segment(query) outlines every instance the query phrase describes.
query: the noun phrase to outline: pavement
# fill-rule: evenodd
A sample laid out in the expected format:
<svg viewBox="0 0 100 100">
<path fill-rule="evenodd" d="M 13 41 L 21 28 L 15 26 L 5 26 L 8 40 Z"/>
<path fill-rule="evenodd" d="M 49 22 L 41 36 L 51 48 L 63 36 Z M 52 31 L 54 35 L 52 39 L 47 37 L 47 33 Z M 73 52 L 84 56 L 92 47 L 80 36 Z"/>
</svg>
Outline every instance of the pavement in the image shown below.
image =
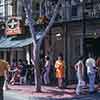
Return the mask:
<svg viewBox="0 0 100 100">
<path fill-rule="evenodd" d="M 67 89 L 59 89 L 58 87 L 52 86 L 42 86 L 42 91 L 41 93 L 37 93 L 35 92 L 35 88 L 34 86 L 22 85 L 15 85 L 11 86 L 10 84 L 9 88 L 11 89 L 4 91 L 5 99 L 3 100 L 78 100 L 78 99 L 80 100 L 80 98 L 83 100 L 93 100 L 91 99 L 96 100 L 100 100 L 100 88 L 99 86 L 98 89 L 99 92 L 94 95 L 92 95 L 92 96 L 88 94 L 88 89 L 86 88 L 84 89 L 85 93 L 85 94 L 78 96 L 75 94 L 75 85 L 70 85 L 65 88 Z"/>
</svg>

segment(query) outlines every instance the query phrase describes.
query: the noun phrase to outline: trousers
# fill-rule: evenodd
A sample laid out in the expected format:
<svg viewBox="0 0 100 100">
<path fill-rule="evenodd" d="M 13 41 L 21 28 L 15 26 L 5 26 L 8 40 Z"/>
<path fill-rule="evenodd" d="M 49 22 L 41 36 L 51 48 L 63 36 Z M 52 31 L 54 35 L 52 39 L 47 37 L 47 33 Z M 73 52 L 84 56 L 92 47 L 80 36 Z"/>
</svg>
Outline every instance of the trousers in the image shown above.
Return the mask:
<svg viewBox="0 0 100 100">
<path fill-rule="evenodd" d="M 5 79 L 4 76 L 0 76 L 0 100 L 3 100 L 3 88 Z"/>
<path fill-rule="evenodd" d="M 95 73 L 88 73 L 89 83 L 89 92 L 94 92 L 95 88 L 95 77 L 96 77 Z"/>
<path fill-rule="evenodd" d="M 85 86 L 85 82 L 84 81 L 78 71 L 77 74 L 77 78 L 78 82 L 76 88 L 76 94 L 78 95 L 83 92 L 83 87 Z"/>
</svg>

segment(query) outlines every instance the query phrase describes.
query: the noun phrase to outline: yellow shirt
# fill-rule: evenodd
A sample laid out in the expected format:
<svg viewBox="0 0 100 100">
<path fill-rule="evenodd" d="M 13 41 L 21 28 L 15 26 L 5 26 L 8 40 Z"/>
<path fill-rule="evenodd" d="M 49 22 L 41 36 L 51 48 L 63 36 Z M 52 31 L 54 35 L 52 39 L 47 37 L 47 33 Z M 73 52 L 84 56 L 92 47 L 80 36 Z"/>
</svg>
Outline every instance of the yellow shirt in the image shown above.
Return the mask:
<svg viewBox="0 0 100 100">
<path fill-rule="evenodd" d="M 6 71 L 8 71 L 9 67 L 8 61 L 7 63 L 5 60 L 0 59 L 0 76 L 4 76 Z"/>
</svg>

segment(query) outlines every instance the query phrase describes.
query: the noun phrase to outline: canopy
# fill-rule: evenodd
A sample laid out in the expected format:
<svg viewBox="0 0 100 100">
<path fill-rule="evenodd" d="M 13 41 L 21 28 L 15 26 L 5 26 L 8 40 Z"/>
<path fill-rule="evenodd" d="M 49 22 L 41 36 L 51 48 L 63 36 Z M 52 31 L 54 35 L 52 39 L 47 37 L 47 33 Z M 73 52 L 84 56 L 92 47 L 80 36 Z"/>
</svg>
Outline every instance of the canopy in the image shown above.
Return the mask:
<svg viewBox="0 0 100 100">
<path fill-rule="evenodd" d="M 32 38 L 31 37 L 29 38 L 18 39 L 17 41 L 17 39 L 13 39 L 13 37 L 3 37 L 1 38 L 0 39 L 0 49 L 13 48 L 20 48 L 28 45 L 32 43 Z"/>
</svg>

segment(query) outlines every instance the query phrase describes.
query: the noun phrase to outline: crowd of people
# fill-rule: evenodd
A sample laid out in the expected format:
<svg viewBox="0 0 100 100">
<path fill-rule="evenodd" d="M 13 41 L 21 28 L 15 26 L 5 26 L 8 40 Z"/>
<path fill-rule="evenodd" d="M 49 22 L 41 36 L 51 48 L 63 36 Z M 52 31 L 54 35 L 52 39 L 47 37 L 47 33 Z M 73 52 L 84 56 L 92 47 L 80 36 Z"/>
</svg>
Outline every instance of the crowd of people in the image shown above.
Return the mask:
<svg viewBox="0 0 100 100">
<path fill-rule="evenodd" d="M 14 59 L 10 65 L 5 61 L 4 60 L 0 60 L 0 90 L 1 92 L 3 87 L 4 81 L 5 80 L 6 80 L 5 83 L 6 90 L 8 87 L 7 83 L 8 84 L 15 85 L 15 84 L 24 85 L 30 85 L 34 84 L 34 66 L 32 64 L 28 64 L 26 60 L 23 60 L 19 59 L 18 62 Z M 89 86 L 89 93 L 93 93 L 96 92 L 95 85 L 96 74 L 98 75 L 98 79 L 100 82 L 100 57 L 99 57 L 95 60 L 90 54 L 89 56 L 84 62 L 84 57 L 80 57 L 76 63 L 75 65 L 74 63 L 74 68 L 76 72 L 77 80 L 78 81 L 76 87 L 76 94 L 79 95 L 84 92 L 83 89 L 86 86 L 87 82 L 84 77 L 86 76 L 84 70 L 86 67 L 88 80 Z M 51 85 L 51 82 L 55 80 L 57 80 L 58 89 L 59 88 L 61 89 L 65 87 L 64 84 L 64 62 L 63 55 L 61 54 L 59 54 L 56 60 L 54 65 L 51 64 L 51 60 L 49 56 L 48 55 L 43 58 L 45 58 L 44 62 L 45 61 L 43 66 L 40 67 L 42 67 L 41 73 L 42 79 L 41 77 L 42 83 L 42 84 L 47 85 Z M 6 71 L 6 75 L 5 73 Z"/>
<path fill-rule="evenodd" d="M 18 84 L 22 85 L 29 84 L 31 85 L 33 81 L 34 76 L 33 72 L 34 73 L 33 71 L 35 70 L 33 70 L 34 68 L 32 64 L 28 64 L 26 60 L 23 60 L 19 59 L 17 63 L 16 60 L 13 60 L 12 64 L 11 64 L 9 73 L 8 76 L 9 74 L 8 79 L 9 84 L 14 85 L 14 84 Z"/>
<path fill-rule="evenodd" d="M 83 91 L 85 86 L 87 85 L 87 80 L 86 80 L 88 77 L 89 91 L 89 93 L 92 94 L 98 91 L 96 90 L 95 86 L 96 78 L 97 75 L 98 84 L 100 84 L 99 81 L 100 83 L 100 60 L 99 56 L 96 60 L 93 56 L 94 55 L 89 54 L 89 55 L 85 61 L 85 58 L 84 57 L 80 57 L 74 67 L 76 71 L 77 79 L 78 80 L 76 88 L 76 94 L 79 95 L 85 92 Z M 83 72 L 85 71 L 85 67 L 87 72 L 88 73 Z M 86 76 L 87 78 L 85 78 Z M 86 74 L 88 75 L 85 75 Z"/>
</svg>

